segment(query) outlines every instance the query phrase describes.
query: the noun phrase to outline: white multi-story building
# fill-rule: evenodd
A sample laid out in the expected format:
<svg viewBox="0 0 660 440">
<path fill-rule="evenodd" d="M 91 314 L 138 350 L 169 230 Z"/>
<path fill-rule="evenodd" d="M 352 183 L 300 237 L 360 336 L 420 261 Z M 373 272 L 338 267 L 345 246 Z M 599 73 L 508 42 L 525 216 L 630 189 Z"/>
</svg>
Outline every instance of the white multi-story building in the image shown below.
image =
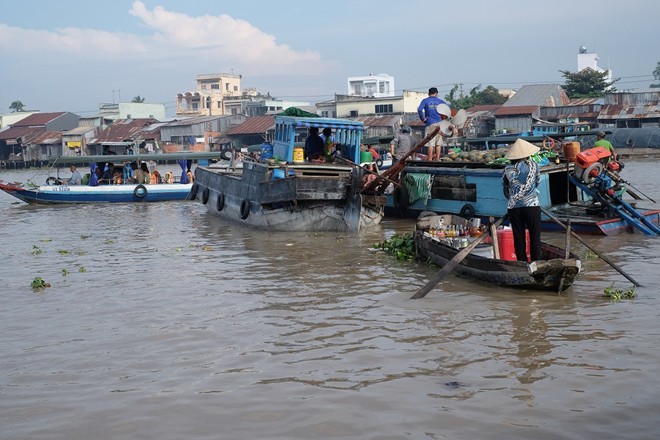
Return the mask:
<svg viewBox="0 0 660 440">
<path fill-rule="evenodd" d="M 585 69 L 588 68 L 601 73 L 606 72 L 607 74 L 606 78 L 605 78 L 608 82 L 612 81 L 612 73 L 611 69 L 604 69 L 598 66 L 597 63 L 599 59 L 598 55 L 594 53 L 587 52 L 587 48 L 585 46 L 581 46 L 578 53 L 577 60 L 577 72 L 580 72 Z"/>
<path fill-rule="evenodd" d="M 374 98 L 391 97 L 395 96 L 394 77 L 386 74 L 376 74 L 371 73 L 367 76 L 349 77 L 347 81 L 347 92 L 348 96 L 374 97 Z"/>
</svg>

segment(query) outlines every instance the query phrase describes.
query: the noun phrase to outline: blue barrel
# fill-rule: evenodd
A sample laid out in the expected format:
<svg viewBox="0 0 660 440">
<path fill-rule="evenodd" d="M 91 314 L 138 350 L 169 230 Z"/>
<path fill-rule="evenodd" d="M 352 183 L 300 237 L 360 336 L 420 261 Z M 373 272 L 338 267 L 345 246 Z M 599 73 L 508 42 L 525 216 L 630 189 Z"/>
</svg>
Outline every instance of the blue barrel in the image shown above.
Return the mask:
<svg viewBox="0 0 660 440">
<path fill-rule="evenodd" d="M 261 153 L 260 157 L 262 160 L 266 160 L 272 158 L 273 156 L 273 145 L 267 142 L 266 142 L 261 145 Z"/>
</svg>

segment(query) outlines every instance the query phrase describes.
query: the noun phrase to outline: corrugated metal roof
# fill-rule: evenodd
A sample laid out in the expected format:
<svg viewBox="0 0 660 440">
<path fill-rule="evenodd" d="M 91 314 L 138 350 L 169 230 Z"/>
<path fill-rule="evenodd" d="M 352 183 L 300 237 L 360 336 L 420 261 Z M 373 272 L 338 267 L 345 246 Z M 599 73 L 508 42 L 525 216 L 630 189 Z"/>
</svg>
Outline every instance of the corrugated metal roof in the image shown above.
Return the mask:
<svg viewBox="0 0 660 440">
<path fill-rule="evenodd" d="M 531 115 L 539 111 L 539 106 L 529 105 L 531 106 L 513 106 L 505 107 L 503 106 L 494 112 L 496 116 L 501 116 L 524 115 Z"/>
<path fill-rule="evenodd" d="M 274 120 L 276 119 L 271 115 L 269 116 L 254 116 L 249 118 L 243 123 L 229 129 L 225 134 L 228 135 L 262 134 L 273 129 L 275 124 Z"/>
<path fill-rule="evenodd" d="M 204 123 L 209 121 L 213 121 L 219 119 L 225 118 L 228 116 L 202 116 L 196 117 L 186 118 L 169 122 L 166 124 L 168 127 L 181 126 L 187 126 Z"/>
<path fill-rule="evenodd" d="M 574 98 L 576 99 L 572 99 L 565 105 L 571 106 L 586 105 L 599 104 L 603 104 L 605 99 L 601 98 Z"/>
<path fill-rule="evenodd" d="M 117 120 L 111 125 L 99 133 L 98 137 L 89 143 L 98 144 L 108 142 L 120 142 L 138 140 L 143 140 L 146 138 L 152 139 L 153 135 L 145 136 L 143 129 L 153 124 L 156 120 L 152 118 L 139 118 L 135 119 L 127 119 Z"/>
<path fill-rule="evenodd" d="M 402 116 L 400 115 L 382 115 L 380 116 L 369 116 L 355 117 L 350 120 L 361 122 L 367 127 L 393 127 L 400 123 Z"/>
<path fill-rule="evenodd" d="M 45 131 L 35 136 L 29 140 L 29 144 L 60 144 L 62 141 L 62 133 L 58 131 Z"/>
<path fill-rule="evenodd" d="M 0 132 L 0 140 L 5 140 L 7 144 L 15 144 L 17 138 L 22 137 L 26 143 L 27 142 L 34 137 L 45 131 L 45 127 L 11 127 L 4 131 Z"/>
<path fill-rule="evenodd" d="M 503 107 L 530 106 L 554 106 L 565 105 L 570 101 L 564 90 L 557 84 L 539 84 L 537 85 L 525 85 L 514 95 L 503 104 Z"/>
<path fill-rule="evenodd" d="M 492 105 L 476 105 L 465 110 L 468 113 L 491 112 L 493 112 L 500 108 L 503 105 L 499 104 L 496 104 Z"/>
<path fill-rule="evenodd" d="M 29 116 L 11 125 L 14 127 L 39 126 L 44 126 L 48 123 L 61 116 L 67 112 L 54 112 L 52 113 L 36 113 Z"/>
<path fill-rule="evenodd" d="M 64 135 L 83 135 L 91 131 L 95 130 L 95 127 L 80 126 L 63 132 Z"/>
<path fill-rule="evenodd" d="M 660 118 L 660 103 L 656 101 L 628 106 L 618 105 L 604 105 L 598 115 L 598 119 L 650 119 Z"/>
</svg>

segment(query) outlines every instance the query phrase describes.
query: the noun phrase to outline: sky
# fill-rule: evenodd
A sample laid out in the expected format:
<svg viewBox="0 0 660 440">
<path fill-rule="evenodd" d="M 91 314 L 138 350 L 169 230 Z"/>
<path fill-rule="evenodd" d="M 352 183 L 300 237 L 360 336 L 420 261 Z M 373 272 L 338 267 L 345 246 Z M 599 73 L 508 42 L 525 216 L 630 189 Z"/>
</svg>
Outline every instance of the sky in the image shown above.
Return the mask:
<svg viewBox="0 0 660 440">
<path fill-rule="evenodd" d="M 286 100 L 316 103 L 347 92 L 347 77 L 384 73 L 393 76 L 397 95 L 404 90 L 424 91 L 438 86 L 441 98 L 457 83 L 466 93 L 475 86 L 517 89 L 526 84 L 564 83 L 561 70 L 576 71 L 579 46 L 599 55 L 598 67 L 611 68 L 619 90 L 647 88 L 654 80 L 652 73 L 660 59 L 660 2 L 656 0 L 554 0 L 548 3 L 525 0 L 434 0 L 343 0 L 297 2 L 265 0 L 0 0 L 0 114 L 9 113 L 11 102 L 21 101 L 27 110 L 46 112 L 68 111 L 82 115 L 95 115 L 101 103 L 129 102 L 138 95 L 148 103 L 164 103 L 168 116 L 175 116 L 175 94 L 195 90 L 197 74 L 233 73 L 242 75 L 242 86 Z"/>
</svg>

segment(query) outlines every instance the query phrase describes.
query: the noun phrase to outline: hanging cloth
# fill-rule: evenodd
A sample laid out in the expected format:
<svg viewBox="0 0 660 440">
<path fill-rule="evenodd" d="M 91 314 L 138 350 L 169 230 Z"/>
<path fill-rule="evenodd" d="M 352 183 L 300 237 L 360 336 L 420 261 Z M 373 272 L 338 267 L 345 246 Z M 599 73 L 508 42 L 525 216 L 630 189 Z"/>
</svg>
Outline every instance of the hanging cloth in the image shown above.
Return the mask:
<svg viewBox="0 0 660 440">
<path fill-rule="evenodd" d="M 97 168 L 97 164 L 91 161 L 90 166 L 90 173 L 89 186 L 99 186 L 98 177 L 96 173 Z"/>
<path fill-rule="evenodd" d="M 189 182 L 186 165 L 186 160 L 179 160 L 177 161 L 180 166 L 182 170 L 182 173 L 180 179 L 180 183 L 183 184 L 188 184 Z"/>
</svg>

